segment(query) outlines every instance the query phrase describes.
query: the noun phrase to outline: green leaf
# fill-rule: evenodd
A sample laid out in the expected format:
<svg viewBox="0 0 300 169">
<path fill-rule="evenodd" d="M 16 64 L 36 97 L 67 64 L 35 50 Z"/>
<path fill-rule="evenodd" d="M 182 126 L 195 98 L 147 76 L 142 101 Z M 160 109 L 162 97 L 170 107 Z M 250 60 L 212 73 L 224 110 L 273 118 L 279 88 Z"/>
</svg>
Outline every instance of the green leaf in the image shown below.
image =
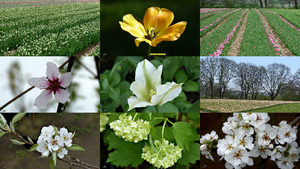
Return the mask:
<svg viewBox="0 0 300 169">
<path fill-rule="evenodd" d="M 38 146 L 38 144 L 34 144 L 33 147 L 32 145 L 28 151 L 32 151 L 30 152 L 35 151 L 36 151 L 36 150 Z"/>
<path fill-rule="evenodd" d="M 0 131 L 0 139 L 4 134 L 8 133 L 6 132 Z"/>
<path fill-rule="evenodd" d="M 30 137 L 28 135 L 27 137 L 28 141 L 33 144 L 34 144 L 34 143 Z"/>
<path fill-rule="evenodd" d="M 78 145 L 73 144 L 71 147 L 66 147 L 67 150 L 78 151 L 85 151 L 84 148 Z"/>
<path fill-rule="evenodd" d="M 12 122 L 11 120 L 10 125 L 10 129 L 13 134 L 15 132 L 15 128 L 13 123 Z"/>
<path fill-rule="evenodd" d="M 109 96 L 111 99 L 115 99 L 119 97 L 120 93 L 120 89 L 119 88 L 115 88 L 109 87 Z"/>
<path fill-rule="evenodd" d="M 51 169 L 55 168 L 53 167 L 56 166 L 57 159 L 57 155 L 55 151 L 51 153 L 53 154 L 52 155 L 50 161 L 50 165 Z"/>
<path fill-rule="evenodd" d="M 190 113 L 200 113 L 200 100 L 196 101 L 195 104 L 194 102 L 192 106 L 188 108 L 185 112 Z"/>
<path fill-rule="evenodd" d="M 10 140 L 13 144 L 20 145 L 24 145 L 25 143 L 26 142 L 21 142 L 17 140 L 13 139 L 10 139 Z"/>
<path fill-rule="evenodd" d="M 174 138 L 173 131 L 171 127 L 165 127 L 164 135 L 164 139 L 168 140 L 170 142 L 174 142 Z M 164 126 L 158 126 L 156 127 L 156 131 L 157 137 L 158 135 L 161 140 L 162 136 L 162 127 Z"/>
<path fill-rule="evenodd" d="M 195 143 L 191 144 L 191 145 L 189 149 L 191 151 L 183 151 L 182 159 L 181 157 L 178 161 L 179 164 L 185 165 L 189 165 L 190 163 L 192 164 L 196 164 L 196 161 L 199 160 L 200 160 L 200 144 L 198 143 Z"/>
<path fill-rule="evenodd" d="M 184 81 L 188 80 L 188 77 L 184 69 L 183 68 L 181 69 L 180 70 L 176 72 L 175 77 L 176 82 L 179 83 L 186 82 Z"/>
<path fill-rule="evenodd" d="M 110 76 L 108 77 L 109 85 L 112 87 L 116 86 L 118 83 L 119 85 L 119 83 L 121 79 L 120 74 L 116 72 L 111 73 L 113 72 L 111 72 Z"/>
<path fill-rule="evenodd" d="M 158 106 L 158 109 L 159 113 L 178 113 L 179 111 L 176 106 L 171 103 L 166 103 L 161 106 Z M 149 106 L 151 107 L 147 107 L 141 112 L 150 113 L 157 113 L 154 106 Z"/>
<path fill-rule="evenodd" d="M 108 141 L 109 145 L 108 150 L 116 149 L 114 151 L 110 153 L 107 162 L 111 162 L 113 165 L 120 166 L 124 167 L 130 165 L 131 167 L 135 167 L 141 164 L 144 160 L 141 158 L 142 150 L 145 144 L 143 143 L 146 141 L 142 141 L 137 143 L 129 142 L 127 142 L 123 139 L 118 137 L 112 132 L 108 137 Z"/>
<path fill-rule="evenodd" d="M 175 74 L 180 67 L 181 67 L 182 63 L 181 64 L 181 59 L 180 59 L 177 57 L 167 57 L 167 58 L 163 60 L 163 83 L 167 82 L 168 81 L 172 81 L 175 75 Z"/>
<path fill-rule="evenodd" d="M 0 123 L 3 125 L 7 123 L 7 122 L 3 115 L 0 113 Z"/>
<path fill-rule="evenodd" d="M 19 113 L 15 115 L 12 120 L 12 124 L 13 124 L 22 119 L 26 113 Z"/>
<path fill-rule="evenodd" d="M 200 85 L 198 83 L 191 80 L 186 81 L 183 85 L 183 90 L 186 92 L 199 92 L 200 88 Z"/>
<path fill-rule="evenodd" d="M 183 148 L 189 151 L 189 149 L 193 143 L 194 141 L 198 139 L 198 134 L 194 128 L 193 128 L 191 124 L 184 122 L 175 122 L 173 126 L 173 131 L 174 137 L 178 145 Z"/>
</svg>

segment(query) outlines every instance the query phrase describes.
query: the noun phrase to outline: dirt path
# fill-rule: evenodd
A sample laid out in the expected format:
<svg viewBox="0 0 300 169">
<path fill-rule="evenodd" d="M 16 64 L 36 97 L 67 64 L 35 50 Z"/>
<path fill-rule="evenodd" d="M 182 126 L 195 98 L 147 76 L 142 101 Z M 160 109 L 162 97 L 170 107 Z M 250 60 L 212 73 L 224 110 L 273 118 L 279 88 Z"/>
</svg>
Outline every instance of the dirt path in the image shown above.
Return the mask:
<svg viewBox="0 0 300 169">
<path fill-rule="evenodd" d="M 248 15 L 250 11 L 250 9 L 246 14 L 244 18 L 240 28 L 234 41 L 230 47 L 230 48 L 227 54 L 229 56 L 239 56 L 239 52 L 241 44 L 243 40 L 243 36 L 246 28 Z"/>
<path fill-rule="evenodd" d="M 229 16 L 228 15 L 225 19 L 217 24 L 216 27 L 204 34 L 203 37 L 200 37 L 200 46 L 203 39 L 204 38 L 207 36 L 208 36 L 216 30 L 214 29 L 216 29 L 220 26 L 227 20 Z"/>
<path fill-rule="evenodd" d="M 269 31 L 270 34 L 274 37 L 274 41 L 278 46 L 282 52 L 283 52 L 285 56 L 296 56 L 286 47 L 285 47 L 284 43 L 281 41 L 279 37 L 273 29 L 268 22 L 267 18 L 262 14 L 261 13 L 263 20 L 263 21 Z"/>
<path fill-rule="evenodd" d="M 100 46 L 100 41 L 97 43 L 92 45 L 81 51 L 74 55 L 75 56 L 87 56 L 92 53 L 93 50 L 98 46 Z"/>
</svg>

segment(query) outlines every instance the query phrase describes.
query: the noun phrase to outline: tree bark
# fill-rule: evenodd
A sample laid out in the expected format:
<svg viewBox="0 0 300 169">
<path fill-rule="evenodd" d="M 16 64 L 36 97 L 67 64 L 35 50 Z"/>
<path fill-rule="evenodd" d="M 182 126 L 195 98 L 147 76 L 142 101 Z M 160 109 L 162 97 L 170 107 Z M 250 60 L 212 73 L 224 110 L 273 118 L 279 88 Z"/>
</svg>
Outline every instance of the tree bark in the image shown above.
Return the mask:
<svg viewBox="0 0 300 169">
<path fill-rule="evenodd" d="M 298 9 L 298 0 L 294 0 L 295 2 L 295 9 Z"/>
<path fill-rule="evenodd" d="M 260 7 L 263 8 L 263 4 L 262 0 L 259 0 L 260 4 Z"/>
<path fill-rule="evenodd" d="M 265 0 L 265 8 L 268 8 L 268 4 L 267 0 Z"/>
</svg>

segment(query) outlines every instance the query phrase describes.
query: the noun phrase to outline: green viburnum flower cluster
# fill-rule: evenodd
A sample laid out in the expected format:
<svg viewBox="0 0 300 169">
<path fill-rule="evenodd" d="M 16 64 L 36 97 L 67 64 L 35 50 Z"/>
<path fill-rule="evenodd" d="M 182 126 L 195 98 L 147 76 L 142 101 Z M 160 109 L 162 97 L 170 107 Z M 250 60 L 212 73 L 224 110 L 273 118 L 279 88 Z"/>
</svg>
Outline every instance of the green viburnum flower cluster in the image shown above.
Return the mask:
<svg viewBox="0 0 300 169">
<path fill-rule="evenodd" d="M 100 132 L 104 131 L 109 120 L 109 118 L 106 114 L 102 113 L 100 113 Z"/>
<path fill-rule="evenodd" d="M 149 122 L 147 121 L 142 120 L 138 119 L 137 121 L 134 121 L 130 115 L 128 116 L 125 114 L 119 116 L 119 120 L 114 121 L 110 123 L 110 128 L 114 130 L 116 135 L 121 137 L 126 140 L 124 141 L 134 142 L 136 143 L 142 140 L 146 140 L 148 139 L 148 135 L 150 132 L 151 127 Z"/>
<path fill-rule="evenodd" d="M 165 168 L 172 167 L 177 161 L 179 159 L 182 157 L 182 153 L 181 153 L 183 149 L 178 146 L 174 146 L 174 144 L 173 143 L 169 144 L 168 140 L 162 139 L 162 141 L 156 140 L 154 141 L 154 145 L 156 149 L 156 151 L 151 148 L 150 146 L 146 145 L 145 146 L 142 150 L 143 151 L 142 156 L 143 160 L 144 159 L 158 168 Z"/>
</svg>

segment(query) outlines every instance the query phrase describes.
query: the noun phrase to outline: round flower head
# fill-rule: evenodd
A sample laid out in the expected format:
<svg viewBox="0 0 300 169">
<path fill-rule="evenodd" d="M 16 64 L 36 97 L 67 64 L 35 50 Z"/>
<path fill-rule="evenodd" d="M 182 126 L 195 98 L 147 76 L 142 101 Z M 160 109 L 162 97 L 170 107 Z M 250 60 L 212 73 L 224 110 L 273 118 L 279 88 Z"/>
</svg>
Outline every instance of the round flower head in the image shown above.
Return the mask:
<svg viewBox="0 0 300 169">
<path fill-rule="evenodd" d="M 36 99 L 34 103 L 35 106 L 39 107 L 43 107 L 47 105 L 50 101 L 52 97 L 52 93 L 54 94 L 57 101 L 61 103 L 65 103 L 70 101 L 70 97 L 69 99 L 70 94 L 69 93 L 65 88 L 69 86 L 72 79 L 73 78 L 70 72 L 65 73 L 61 75 L 60 75 L 58 67 L 53 63 L 51 62 L 47 62 L 47 69 L 46 73 L 47 77 L 33 78 L 29 79 L 28 82 L 29 85 L 39 88 L 44 90 Z"/>
<path fill-rule="evenodd" d="M 154 145 L 156 149 L 157 150 L 153 150 L 150 146 L 146 145 L 144 147 L 142 150 L 143 151 L 142 156 L 143 160 L 144 159 L 156 167 L 159 168 L 163 167 L 164 168 L 168 168 L 173 166 L 177 161 L 179 159 L 182 157 L 182 151 L 183 149 L 178 146 L 175 146 L 173 143 L 169 144 L 169 142 L 167 140 L 163 139 L 161 141 L 157 140 L 154 141 Z"/>
<path fill-rule="evenodd" d="M 121 136 L 126 141 L 134 142 L 136 143 L 142 140 L 146 140 L 148 139 L 148 135 L 150 132 L 151 127 L 149 123 L 149 122 L 138 119 L 137 121 L 134 121 L 130 115 L 128 116 L 125 114 L 119 116 L 119 120 L 117 120 L 113 122 L 110 123 L 110 128 L 112 128 L 117 136 Z"/>
</svg>

